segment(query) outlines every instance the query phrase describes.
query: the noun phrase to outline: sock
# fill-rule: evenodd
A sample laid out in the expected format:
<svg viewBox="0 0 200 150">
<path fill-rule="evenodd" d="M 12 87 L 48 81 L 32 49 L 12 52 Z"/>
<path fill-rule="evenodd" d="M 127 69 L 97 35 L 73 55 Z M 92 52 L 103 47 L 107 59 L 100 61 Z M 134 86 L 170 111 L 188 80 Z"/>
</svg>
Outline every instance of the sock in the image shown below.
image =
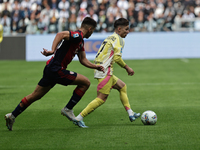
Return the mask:
<svg viewBox="0 0 200 150">
<path fill-rule="evenodd" d="M 97 108 L 102 105 L 105 101 L 103 101 L 103 100 L 99 98 L 96 98 L 91 102 L 87 105 L 87 107 L 79 114 L 83 117 L 85 117 Z"/>
<path fill-rule="evenodd" d="M 119 90 L 120 94 L 120 98 L 123 105 L 126 110 L 126 111 L 130 109 L 131 109 L 127 95 L 127 89 L 126 84 L 124 87 Z"/>
<path fill-rule="evenodd" d="M 30 104 L 27 100 L 26 97 L 24 97 L 19 104 L 12 113 L 12 114 L 15 118 L 25 110 Z M 20 105 L 22 102 L 24 106 L 22 108 Z"/>
<path fill-rule="evenodd" d="M 80 113 L 76 118 L 78 121 L 82 121 L 84 117 L 83 116 L 82 117 Z"/>
<path fill-rule="evenodd" d="M 128 109 L 127 112 L 129 116 L 133 116 L 134 114 L 134 112 L 130 109 Z"/>
<path fill-rule="evenodd" d="M 72 96 L 70 100 L 66 106 L 66 108 L 71 109 L 78 103 L 84 94 L 86 92 L 84 92 L 77 87 L 74 91 Z"/>
</svg>

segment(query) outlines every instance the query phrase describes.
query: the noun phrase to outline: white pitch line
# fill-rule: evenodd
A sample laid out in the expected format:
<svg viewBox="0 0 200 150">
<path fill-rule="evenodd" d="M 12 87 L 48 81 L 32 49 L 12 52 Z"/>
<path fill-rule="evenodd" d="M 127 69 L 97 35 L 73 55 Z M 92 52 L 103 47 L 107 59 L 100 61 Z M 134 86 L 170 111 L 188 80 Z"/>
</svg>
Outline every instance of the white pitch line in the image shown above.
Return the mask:
<svg viewBox="0 0 200 150">
<path fill-rule="evenodd" d="M 181 62 L 189 63 L 189 59 L 186 59 L 184 58 L 179 60 L 183 61 Z"/>
<path fill-rule="evenodd" d="M 196 82 L 189 82 L 187 83 L 127 83 L 127 85 L 136 85 L 141 86 L 152 85 L 156 86 L 163 85 L 195 85 L 200 84 L 199 82 L 195 83 Z"/>
</svg>

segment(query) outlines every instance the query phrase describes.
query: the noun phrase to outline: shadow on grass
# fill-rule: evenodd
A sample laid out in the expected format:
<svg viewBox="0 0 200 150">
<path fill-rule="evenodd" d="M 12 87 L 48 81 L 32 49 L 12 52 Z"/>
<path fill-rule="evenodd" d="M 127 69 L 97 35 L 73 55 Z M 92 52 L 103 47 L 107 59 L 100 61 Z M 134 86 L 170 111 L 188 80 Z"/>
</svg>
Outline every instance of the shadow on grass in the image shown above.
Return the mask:
<svg viewBox="0 0 200 150">
<path fill-rule="evenodd" d="M 14 128 L 13 126 L 13 131 L 9 131 L 5 125 L 5 128 L 0 130 L 0 131 L 2 134 L 10 132 L 8 133 L 20 133 L 18 132 L 23 133 L 27 133 L 29 132 L 34 133 L 38 134 L 36 133 L 46 132 L 50 133 L 51 132 L 61 132 L 72 133 L 78 131 L 76 130 L 80 130 L 101 129 L 109 127 L 115 127 L 113 128 L 120 127 L 118 128 L 123 127 L 154 127 L 158 125 L 144 125 L 140 123 L 131 123 L 123 124 L 125 123 L 115 124 L 110 123 L 108 124 L 89 124 L 91 125 L 87 127 L 89 128 L 81 128 L 77 126 L 73 125 L 69 127 L 55 128 L 57 127 L 53 128 L 55 127 L 47 128 L 46 127 L 38 128 L 37 126 L 34 128 L 20 128 L 18 127 Z"/>
<path fill-rule="evenodd" d="M 5 133 L 20 133 L 18 132 L 22 133 L 26 133 L 30 132 L 33 133 L 37 134 L 35 133 L 48 132 L 46 133 L 55 132 L 64 132 L 71 133 L 69 132 L 73 133 L 73 131 L 76 131 L 74 130 L 79 129 L 79 127 L 74 126 L 70 127 L 56 128 L 57 127 L 53 128 L 54 127 L 50 128 L 13 128 L 13 131 L 9 131 L 5 125 L 5 128 L 0 130 L 0 131 L 2 134 Z"/>
</svg>

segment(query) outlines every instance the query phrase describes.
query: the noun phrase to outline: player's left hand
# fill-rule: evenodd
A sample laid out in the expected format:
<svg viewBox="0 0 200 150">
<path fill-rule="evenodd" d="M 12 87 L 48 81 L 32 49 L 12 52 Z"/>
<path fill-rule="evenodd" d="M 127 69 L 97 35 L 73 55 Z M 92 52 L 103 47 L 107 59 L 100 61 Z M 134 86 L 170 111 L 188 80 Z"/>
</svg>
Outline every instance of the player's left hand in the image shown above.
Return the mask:
<svg viewBox="0 0 200 150">
<path fill-rule="evenodd" d="M 128 67 L 126 70 L 129 76 L 135 75 L 134 74 L 134 72 L 132 68 Z"/>
<path fill-rule="evenodd" d="M 43 51 L 40 52 L 45 56 L 48 56 L 53 54 L 55 52 L 51 51 L 47 51 L 49 50 L 43 48 Z"/>
<path fill-rule="evenodd" d="M 134 75 L 134 71 L 131 72 L 127 74 L 131 76 Z"/>
</svg>

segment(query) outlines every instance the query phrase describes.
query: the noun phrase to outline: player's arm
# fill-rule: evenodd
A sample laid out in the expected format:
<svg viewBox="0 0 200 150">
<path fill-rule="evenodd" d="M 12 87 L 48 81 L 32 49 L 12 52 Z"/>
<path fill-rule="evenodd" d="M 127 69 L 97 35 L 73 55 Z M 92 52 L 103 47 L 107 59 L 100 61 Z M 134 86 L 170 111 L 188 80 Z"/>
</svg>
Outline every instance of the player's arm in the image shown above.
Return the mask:
<svg viewBox="0 0 200 150">
<path fill-rule="evenodd" d="M 115 55 L 114 57 L 114 61 L 120 66 L 123 68 L 125 68 L 129 76 L 130 74 L 130 76 L 134 75 L 134 73 L 133 69 L 128 66 L 123 60 L 120 55 Z"/>
<path fill-rule="evenodd" d="M 134 75 L 134 72 L 132 68 L 131 68 L 126 64 L 124 67 L 126 70 L 129 76 L 130 74 L 130 76 Z"/>
<path fill-rule="evenodd" d="M 90 62 L 86 57 L 85 51 L 81 51 L 78 53 L 78 57 L 81 64 L 89 68 L 96 69 L 100 71 L 103 71 L 104 73 L 104 67 L 100 65 L 96 65 Z"/>
<path fill-rule="evenodd" d="M 53 41 L 52 47 L 51 50 L 47 51 L 49 50 L 43 48 L 43 51 L 40 52 L 45 56 L 48 56 L 54 54 L 55 51 L 58 45 L 61 41 L 63 39 L 69 40 L 70 36 L 70 32 L 68 31 L 65 31 L 57 33 Z"/>
<path fill-rule="evenodd" d="M 134 75 L 134 73 L 133 69 L 128 66 L 123 60 L 121 56 L 122 56 L 122 50 L 124 46 L 124 40 L 121 41 L 121 43 L 119 39 L 117 42 L 113 42 L 112 44 L 114 51 L 114 61 L 120 66 L 125 69 L 126 69 L 126 70 L 129 76 L 130 74 L 130 76 Z"/>
</svg>

